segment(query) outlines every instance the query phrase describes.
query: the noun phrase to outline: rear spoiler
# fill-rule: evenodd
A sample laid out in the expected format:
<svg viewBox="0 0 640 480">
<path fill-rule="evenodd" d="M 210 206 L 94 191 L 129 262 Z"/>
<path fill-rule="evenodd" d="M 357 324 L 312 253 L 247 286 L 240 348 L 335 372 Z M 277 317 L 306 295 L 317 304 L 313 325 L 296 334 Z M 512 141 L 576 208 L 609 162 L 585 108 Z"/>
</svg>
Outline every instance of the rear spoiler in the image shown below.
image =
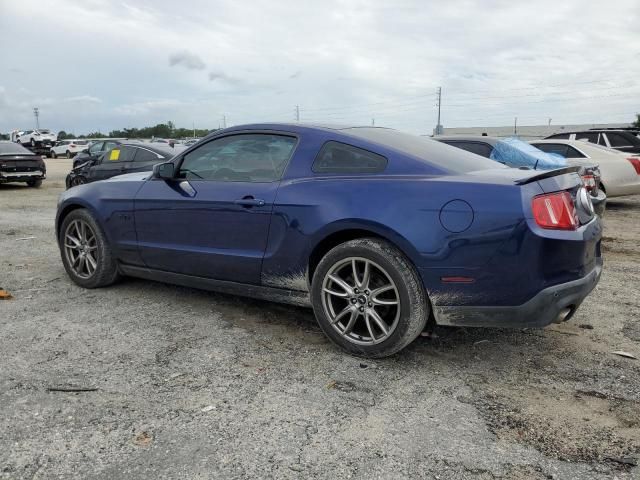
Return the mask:
<svg viewBox="0 0 640 480">
<path fill-rule="evenodd" d="M 578 173 L 582 167 L 580 166 L 570 166 L 564 168 L 549 170 L 543 172 L 537 175 L 534 175 L 514 182 L 518 185 L 523 185 L 531 183 L 540 180 L 568 173 Z"/>
</svg>

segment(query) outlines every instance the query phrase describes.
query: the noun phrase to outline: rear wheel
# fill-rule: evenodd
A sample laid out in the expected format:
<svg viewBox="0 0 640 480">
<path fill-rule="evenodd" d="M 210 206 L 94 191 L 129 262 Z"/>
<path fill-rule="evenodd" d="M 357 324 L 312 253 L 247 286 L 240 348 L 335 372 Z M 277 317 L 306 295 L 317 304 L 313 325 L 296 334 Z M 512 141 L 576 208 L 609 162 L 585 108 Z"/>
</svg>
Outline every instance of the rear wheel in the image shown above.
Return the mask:
<svg viewBox="0 0 640 480">
<path fill-rule="evenodd" d="M 36 143 L 34 139 L 32 138 L 31 137 L 30 142 L 31 147 L 35 147 L 36 145 Z"/>
<path fill-rule="evenodd" d="M 56 151 L 51 150 L 50 153 L 51 158 L 55 159 L 56 157 L 57 159 L 57 156 L 55 152 Z"/>
<path fill-rule="evenodd" d="M 59 234 L 59 244 L 64 267 L 71 279 L 77 284 L 86 288 L 93 288 L 107 286 L 115 282 L 119 276 L 116 262 L 111 248 L 108 243 L 105 235 L 99 225 L 88 211 L 84 209 L 77 209 L 69 213 L 62 222 Z"/>
<path fill-rule="evenodd" d="M 72 156 L 71 152 L 67 150 L 66 153 L 66 157 L 67 159 L 71 159 L 72 157 Z"/>
<path fill-rule="evenodd" d="M 38 180 L 29 180 L 28 179 L 27 184 L 29 187 L 38 188 L 42 185 L 42 180 L 40 179 L 36 179 Z"/>
<path fill-rule="evenodd" d="M 312 284 L 312 302 L 316 317 L 325 334 L 335 343 L 351 354 L 374 358 L 389 356 L 399 351 L 413 341 L 423 329 L 429 316 L 429 304 L 419 277 L 409 260 L 396 248 L 384 240 L 365 238 L 350 241 L 333 248 L 319 263 L 314 274 Z"/>
</svg>

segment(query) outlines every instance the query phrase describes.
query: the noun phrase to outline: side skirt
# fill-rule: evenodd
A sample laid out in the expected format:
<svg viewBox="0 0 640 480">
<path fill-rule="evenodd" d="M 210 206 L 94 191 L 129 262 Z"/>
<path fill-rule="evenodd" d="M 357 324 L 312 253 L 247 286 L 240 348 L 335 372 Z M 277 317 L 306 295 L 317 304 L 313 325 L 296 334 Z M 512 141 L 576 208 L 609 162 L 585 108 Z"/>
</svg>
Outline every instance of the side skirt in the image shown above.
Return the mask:
<svg viewBox="0 0 640 480">
<path fill-rule="evenodd" d="M 252 285 L 229 281 L 218 280 L 140 267 L 120 264 L 119 269 L 123 275 L 199 289 L 234 295 L 242 296 L 275 302 L 307 307 L 311 306 L 308 292 L 295 291 L 256 285 Z"/>
</svg>

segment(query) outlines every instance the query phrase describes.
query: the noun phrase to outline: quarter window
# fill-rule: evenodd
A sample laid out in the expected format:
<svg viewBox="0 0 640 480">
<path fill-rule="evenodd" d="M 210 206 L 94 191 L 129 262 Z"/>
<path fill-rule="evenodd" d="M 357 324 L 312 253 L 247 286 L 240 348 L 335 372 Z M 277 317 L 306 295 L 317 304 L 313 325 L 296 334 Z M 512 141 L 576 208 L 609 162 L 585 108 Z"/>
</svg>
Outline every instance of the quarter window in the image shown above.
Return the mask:
<svg viewBox="0 0 640 480">
<path fill-rule="evenodd" d="M 535 147 L 547 153 L 555 154 L 560 155 L 565 158 L 567 158 L 567 145 L 561 144 L 534 144 Z"/>
<path fill-rule="evenodd" d="M 443 142 L 450 145 L 484 157 L 489 159 L 494 148 L 492 146 L 486 143 L 482 142 L 468 142 L 454 141 L 452 142 Z"/>
<path fill-rule="evenodd" d="M 236 182 L 272 182 L 280 179 L 293 152 L 297 138 L 288 136 L 272 134 L 238 134 L 215 139 L 204 144 L 185 155 L 179 171 L 179 177 L 191 180 L 202 180 Z"/>
<path fill-rule="evenodd" d="M 611 147 L 628 147 L 632 146 L 630 141 L 623 136 L 617 133 L 611 133 L 607 132 L 606 135 L 610 143 Z"/>
<path fill-rule="evenodd" d="M 155 162 L 159 163 L 163 160 L 157 154 L 143 148 L 137 148 L 134 160 L 136 162 Z"/>
<path fill-rule="evenodd" d="M 135 155 L 136 151 L 135 147 L 126 146 L 122 146 L 112 149 L 111 151 L 107 152 L 105 158 L 107 162 L 127 162 L 132 161 Z"/>
<path fill-rule="evenodd" d="M 375 173 L 383 171 L 386 167 L 387 163 L 387 158 L 381 155 L 350 145 L 333 141 L 328 141 L 322 148 L 318 154 L 312 166 L 312 170 L 317 173 Z"/>
</svg>

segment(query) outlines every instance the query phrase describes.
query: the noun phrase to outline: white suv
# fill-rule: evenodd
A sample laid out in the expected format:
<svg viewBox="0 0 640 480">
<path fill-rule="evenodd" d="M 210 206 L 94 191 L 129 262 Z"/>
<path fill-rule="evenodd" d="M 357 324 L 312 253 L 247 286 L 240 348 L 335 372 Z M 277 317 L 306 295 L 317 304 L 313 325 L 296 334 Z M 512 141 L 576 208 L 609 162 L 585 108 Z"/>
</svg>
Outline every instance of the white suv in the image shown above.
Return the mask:
<svg viewBox="0 0 640 480">
<path fill-rule="evenodd" d="M 53 133 L 47 129 L 38 129 L 34 130 L 28 130 L 23 133 L 17 138 L 17 142 L 23 145 L 28 145 L 32 147 L 39 145 L 45 146 L 46 145 L 53 145 L 57 139 L 57 135 Z"/>
<path fill-rule="evenodd" d="M 66 156 L 66 158 L 71 158 L 77 154 L 88 149 L 89 140 L 68 139 L 56 142 L 55 146 L 50 149 L 50 154 L 51 158 L 56 158 L 59 156 Z"/>
</svg>

